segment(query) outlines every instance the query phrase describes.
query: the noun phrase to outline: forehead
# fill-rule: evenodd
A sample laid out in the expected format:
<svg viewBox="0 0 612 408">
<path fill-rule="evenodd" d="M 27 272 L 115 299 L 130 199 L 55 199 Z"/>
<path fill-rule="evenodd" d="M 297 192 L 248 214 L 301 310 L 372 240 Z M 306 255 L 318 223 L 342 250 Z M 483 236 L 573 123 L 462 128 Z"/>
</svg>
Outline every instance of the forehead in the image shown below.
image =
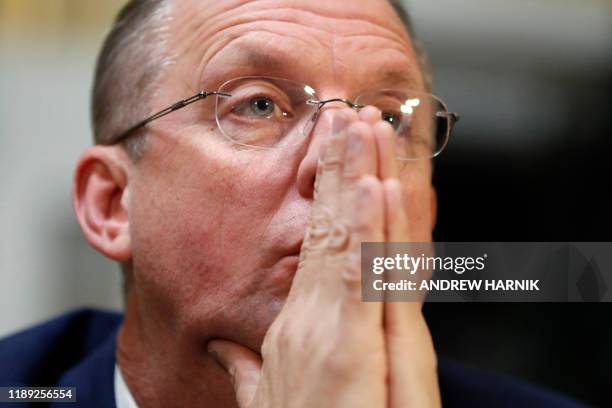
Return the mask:
<svg viewBox="0 0 612 408">
<path fill-rule="evenodd" d="M 306 0 L 227 0 L 221 1 L 199 0 L 175 0 L 170 31 L 169 48 L 178 66 L 190 71 L 187 81 L 192 86 L 214 87 L 232 77 L 247 75 L 262 75 L 281 76 L 304 81 L 316 86 L 358 87 L 393 81 L 404 81 L 416 87 L 423 85 L 415 54 L 408 36 L 400 20 L 387 0 L 332 0 L 318 1 Z"/>
</svg>

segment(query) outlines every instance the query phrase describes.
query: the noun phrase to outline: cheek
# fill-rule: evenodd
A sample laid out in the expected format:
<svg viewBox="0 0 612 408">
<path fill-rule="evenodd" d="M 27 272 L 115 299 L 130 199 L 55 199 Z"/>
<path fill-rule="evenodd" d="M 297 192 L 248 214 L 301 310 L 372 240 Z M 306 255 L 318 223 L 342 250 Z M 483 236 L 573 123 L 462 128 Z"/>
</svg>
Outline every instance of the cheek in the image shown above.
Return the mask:
<svg viewBox="0 0 612 408">
<path fill-rule="evenodd" d="M 179 314 L 191 314 L 184 309 L 200 305 L 204 293 L 223 293 L 230 296 L 234 292 L 219 288 L 235 287 L 248 288 L 248 281 L 258 278 L 249 273 L 260 261 L 256 244 L 266 232 L 268 224 L 286 194 L 291 175 L 278 170 L 278 165 L 262 159 L 261 154 L 251 151 L 234 151 L 226 145 L 218 146 L 211 143 L 201 147 L 188 146 L 173 149 L 172 154 L 154 158 L 143 164 L 131 188 L 130 223 L 133 245 L 133 258 L 136 283 L 152 297 L 169 299 L 175 309 L 183 310 Z M 215 303 L 214 295 L 209 302 Z"/>
</svg>

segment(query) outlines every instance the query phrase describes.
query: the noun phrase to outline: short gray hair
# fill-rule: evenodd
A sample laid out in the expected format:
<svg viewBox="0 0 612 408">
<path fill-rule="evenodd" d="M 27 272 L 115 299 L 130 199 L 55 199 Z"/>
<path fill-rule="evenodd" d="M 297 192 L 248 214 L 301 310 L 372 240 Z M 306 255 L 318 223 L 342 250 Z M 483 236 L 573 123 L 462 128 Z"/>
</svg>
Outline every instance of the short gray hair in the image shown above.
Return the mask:
<svg viewBox="0 0 612 408">
<path fill-rule="evenodd" d="M 151 114 L 151 102 L 154 92 L 153 85 L 172 61 L 166 51 L 171 13 L 169 0 L 130 0 L 121 10 L 105 40 L 98 58 L 95 73 L 92 96 L 91 111 L 94 140 L 96 144 L 111 144 L 114 138 L 137 121 Z M 408 12 L 400 0 L 389 0 L 411 37 L 419 62 L 427 88 L 431 90 L 431 71 L 429 61 L 415 34 Z M 144 143 L 144 132 L 139 132 L 134 136 L 126 139 L 126 145 L 131 157 L 137 160 L 142 154 Z"/>
<path fill-rule="evenodd" d="M 165 67 L 172 63 L 168 59 L 165 46 L 168 38 L 169 20 L 172 17 L 168 0 L 130 0 L 121 10 L 105 40 L 98 58 L 93 85 L 91 107 L 92 125 L 95 143 L 108 144 L 136 120 L 150 114 L 150 104 L 154 90 L 152 86 L 161 75 Z M 143 143 L 142 138 L 138 136 L 126 139 L 128 150 L 134 156 L 140 156 Z"/>
</svg>

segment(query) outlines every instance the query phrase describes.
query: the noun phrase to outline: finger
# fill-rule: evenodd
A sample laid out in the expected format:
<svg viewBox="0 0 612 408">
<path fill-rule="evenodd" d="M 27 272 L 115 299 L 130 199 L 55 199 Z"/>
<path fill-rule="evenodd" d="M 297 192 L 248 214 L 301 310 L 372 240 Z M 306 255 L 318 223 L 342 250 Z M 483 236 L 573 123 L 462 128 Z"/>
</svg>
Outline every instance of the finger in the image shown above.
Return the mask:
<svg viewBox="0 0 612 408">
<path fill-rule="evenodd" d="M 348 247 L 340 260 L 345 263 L 344 273 L 341 278 L 347 294 L 348 304 L 360 303 L 360 306 L 352 308 L 350 313 L 355 312 L 360 314 L 366 313 L 374 318 L 373 322 L 382 324 L 382 309 L 381 305 L 361 303 L 361 242 L 374 242 L 384 240 L 384 222 L 383 191 L 381 181 L 376 177 L 377 165 L 376 161 L 377 155 L 371 125 L 360 121 L 352 124 L 347 129 L 347 146 L 345 159 L 343 183 L 341 189 L 341 196 L 342 210 L 339 214 L 343 223 L 348 226 L 349 236 Z"/>
<path fill-rule="evenodd" d="M 360 120 L 373 125 L 377 122 L 381 120 L 381 111 L 377 108 L 373 106 L 367 106 L 359 110 L 359 116 Z"/>
<path fill-rule="evenodd" d="M 401 329 L 397 327 L 393 328 L 388 327 L 389 314 L 385 308 L 385 335 L 389 361 L 389 406 L 393 408 L 416 407 L 441 407 L 437 370 L 437 359 L 429 330 L 420 310 L 413 308 L 410 316 L 410 321 Z"/>
<path fill-rule="evenodd" d="M 386 256 L 393 257 L 395 254 L 390 243 L 405 242 L 410 242 L 410 237 L 405 212 L 403 205 L 401 184 L 397 178 L 385 179 L 383 185 L 384 193 L 385 223 L 385 235 L 388 246 Z M 399 281 L 408 277 L 402 275 L 403 271 L 399 270 L 388 270 L 385 274 L 386 281 Z M 385 293 L 386 300 L 392 302 L 396 300 L 406 300 L 401 298 L 404 294 L 396 294 L 396 292 Z M 396 303 L 390 303 L 385 307 L 385 311 L 399 307 Z M 396 323 L 396 319 L 391 319 L 390 323 Z"/>
<path fill-rule="evenodd" d="M 354 287 L 356 296 L 361 283 L 360 264 L 361 242 L 384 241 L 384 221 L 383 192 L 382 185 L 376 175 L 376 148 L 372 133 L 371 126 L 363 122 L 355 122 L 347 130 L 348 137 L 341 197 L 343 211 L 339 214 L 343 222 L 347 225 L 350 232 L 350 238 L 345 256 L 351 257 L 345 261 L 350 266 L 347 270 L 345 284 Z"/>
<path fill-rule="evenodd" d="M 417 301 L 408 302 L 385 302 L 384 311 L 384 318 L 385 334 L 390 364 L 389 369 L 389 376 L 390 380 L 389 389 L 390 407 L 437 407 L 441 405 L 437 379 L 436 358 L 435 352 L 429 331 L 421 310 L 421 303 Z M 403 197 L 403 191 L 400 181 L 394 177 L 383 182 L 385 205 L 385 220 L 387 240 L 391 242 L 409 242 L 410 238 Z"/>
<path fill-rule="evenodd" d="M 384 180 L 385 204 L 385 235 L 388 242 L 396 242 L 411 243 L 409 248 L 413 255 L 418 256 L 422 254 L 433 255 L 433 248 L 430 242 L 414 242 L 415 238 L 411 233 L 405 204 L 403 187 L 399 179 L 392 178 Z M 429 279 L 433 271 L 423 267 L 416 271 L 410 278 L 419 287 L 422 280 Z M 421 307 L 427 292 L 424 290 L 414 292 L 410 295 L 414 297 L 414 302 L 407 302 L 408 307 L 413 304 Z M 402 271 L 390 271 L 388 275 L 391 279 L 403 279 L 407 277 L 402 275 Z M 387 256 L 394 256 L 394 251 L 388 251 Z M 401 296 L 398 292 L 393 292 L 390 296 L 394 294 Z"/>
<path fill-rule="evenodd" d="M 248 349 L 235 343 L 223 340 L 213 340 L 208 343 L 208 351 L 211 355 L 225 370 L 230 375 L 239 407 L 244 408 L 249 407 L 254 398 L 256 390 L 260 380 L 262 361 L 259 355 Z"/>
<path fill-rule="evenodd" d="M 346 146 L 346 135 L 345 129 L 351 120 L 345 111 L 337 111 L 332 119 L 332 133 L 324 146 L 322 154 L 317 167 L 314 189 L 314 201 L 311 210 L 311 221 L 307 229 L 300 257 L 300 261 L 304 260 L 310 252 L 322 249 L 330 228 L 330 223 L 338 207 L 339 193 L 341 184 Z M 301 277 L 297 276 L 299 283 Z"/>
<path fill-rule="evenodd" d="M 335 112 L 332 121 L 331 134 L 324 145 L 318 165 L 314 188 L 315 200 L 314 204 L 321 204 L 327 208 L 334 209 L 340 189 L 347 138 L 347 127 L 352 123 L 358 120 L 357 113 L 351 109 L 342 109 Z"/>
<path fill-rule="evenodd" d="M 287 301 L 291 302 L 299 293 L 310 290 L 313 286 L 326 285 L 326 274 L 322 274 L 325 258 L 323 257 L 328 249 L 327 244 L 330 233 L 334 228 L 334 223 L 337 218 L 337 211 L 340 206 L 339 201 L 346 147 L 346 127 L 358 119 L 357 113 L 351 109 L 334 110 L 331 133 L 325 145 L 318 165 L 314 188 L 315 192 L 310 217 L 310 222 L 305 235 L 300 255 L 299 265 Z M 304 265 L 309 265 L 308 271 L 304 271 Z"/>
<path fill-rule="evenodd" d="M 385 219 L 385 234 L 388 242 L 410 242 L 407 221 L 403 204 L 401 184 L 398 179 L 386 179 L 383 184 L 384 191 Z M 385 304 L 385 319 L 386 329 L 393 332 L 400 332 L 409 328 L 411 323 L 410 316 L 418 302 L 411 301 L 407 302 L 398 302 L 390 301 Z M 392 270 L 387 273 L 387 280 L 392 281 L 397 281 L 406 277 L 401 275 L 402 271 L 396 271 Z M 388 256 L 394 255 L 389 252 Z"/>
<path fill-rule="evenodd" d="M 376 175 L 378 166 L 377 159 L 377 150 L 371 125 L 361 122 L 356 122 L 347 127 L 347 140 L 346 155 L 344 169 L 344 182 L 343 187 L 351 189 L 354 185 L 362 176 L 369 175 Z"/>
<path fill-rule="evenodd" d="M 351 204 L 347 204 L 347 215 L 350 219 L 351 236 L 347 253 L 350 258 L 345 260 L 346 266 L 342 275 L 348 308 L 347 313 L 347 320 L 353 318 L 361 324 L 369 323 L 378 328 L 382 327 L 383 302 L 362 302 L 361 259 L 361 243 L 366 242 L 384 242 L 384 193 L 382 184 L 376 176 L 366 174 L 356 184 L 354 191 L 350 196 L 353 200 Z"/>
<path fill-rule="evenodd" d="M 396 136 L 392 126 L 388 122 L 379 120 L 373 127 L 374 136 L 376 141 L 378 154 L 378 174 L 381 180 L 398 177 L 397 155 L 395 141 Z"/>
<path fill-rule="evenodd" d="M 335 202 L 335 198 L 339 189 L 346 146 L 346 138 L 344 131 L 349 122 L 347 115 L 339 112 L 334 115 L 332 119 L 332 132 L 325 144 L 317 168 L 317 172 L 315 180 L 314 193 L 315 202 L 329 206 Z"/>
<path fill-rule="evenodd" d="M 403 195 L 403 191 L 401 183 L 398 178 L 387 178 L 383 181 L 385 201 L 385 229 L 388 242 L 411 242 L 409 229 Z"/>
</svg>

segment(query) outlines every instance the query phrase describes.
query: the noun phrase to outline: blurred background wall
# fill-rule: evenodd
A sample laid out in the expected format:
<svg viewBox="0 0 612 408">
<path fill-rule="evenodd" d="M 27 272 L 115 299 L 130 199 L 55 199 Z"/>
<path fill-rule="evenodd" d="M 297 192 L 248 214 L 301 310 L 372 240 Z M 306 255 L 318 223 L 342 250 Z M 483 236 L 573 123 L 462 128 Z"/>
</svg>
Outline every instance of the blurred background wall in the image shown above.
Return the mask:
<svg viewBox="0 0 612 408">
<path fill-rule="evenodd" d="M 79 306 L 88 305 L 119 309 L 121 305 L 119 269 L 85 244 L 72 212 L 70 193 L 73 169 L 81 151 L 92 142 L 89 124 L 89 95 L 95 59 L 103 37 L 122 1 L 66 0 L 0 0 L 0 225 L 2 230 L 0 240 L 0 336 Z"/>
<path fill-rule="evenodd" d="M 612 172 L 612 0 L 410 0 L 406 3 L 435 67 L 436 91 L 462 119 L 445 153 L 436 160 L 435 182 L 439 196 L 438 241 L 611 241 Z M 90 143 L 89 116 L 89 93 L 96 53 L 115 13 L 124 1 L 116 0 L 0 0 L 0 227 L 0 336 L 81 305 L 121 309 L 119 269 L 87 246 L 81 236 L 70 206 L 70 188 L 73 169 L 80 152 Z M 598 406 L 609 406 L 612 381 L 612 308 L 610 304 L 427 304 L 425 310 L 440 355 L 463 363 L 518 376 L 561 391 Z"/>
<path fill-rule="evenodd" d="M 417 30 L 431 56 L 435 74 L 436 90 L 462 118 L 446 150 L 436 161 L 435 183 L 439 200 L 439 216 L 434 239 L 441 241 L 612 241 L 612 0 L 408 0 Z M 595 406 L 612 407 L 609 391 L 612 386 L 612 304 L 432 304 L 424 308 L 439 355 L 470 365 L 519 377 L 565 393 Z"/>
</svg>

